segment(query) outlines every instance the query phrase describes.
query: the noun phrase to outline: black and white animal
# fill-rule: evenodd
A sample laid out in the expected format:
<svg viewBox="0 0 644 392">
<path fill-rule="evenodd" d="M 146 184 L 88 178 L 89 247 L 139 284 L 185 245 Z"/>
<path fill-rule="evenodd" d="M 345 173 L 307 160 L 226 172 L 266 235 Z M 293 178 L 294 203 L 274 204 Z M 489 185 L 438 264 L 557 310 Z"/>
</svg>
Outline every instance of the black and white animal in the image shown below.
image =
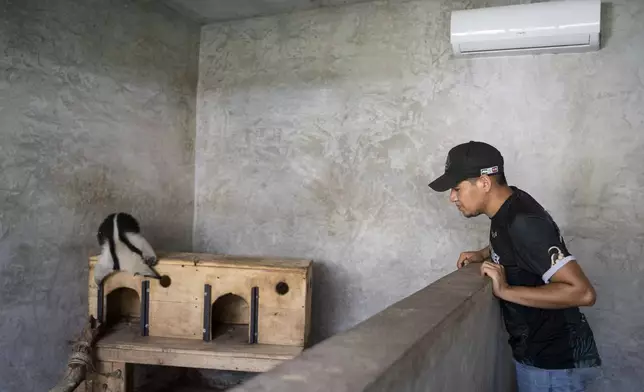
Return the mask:
<svg viewBox="0 0 644 392">
<path fill-rule="evenodd" d="M 102 249 L 97 263 L 94 269 L 94 279 L 98 286 L 107 276 L 116 271 L 126 271 L 136 275 L 161 279 L 158 273 L 150 267 L 157 264 L 157 256 L 147 240 L 141 235 L 139 223 L 133 216 L 123 212 L 108 215 L 103 221 L 99 227 L 97 235 L 98 242 Z"/>
</svg>

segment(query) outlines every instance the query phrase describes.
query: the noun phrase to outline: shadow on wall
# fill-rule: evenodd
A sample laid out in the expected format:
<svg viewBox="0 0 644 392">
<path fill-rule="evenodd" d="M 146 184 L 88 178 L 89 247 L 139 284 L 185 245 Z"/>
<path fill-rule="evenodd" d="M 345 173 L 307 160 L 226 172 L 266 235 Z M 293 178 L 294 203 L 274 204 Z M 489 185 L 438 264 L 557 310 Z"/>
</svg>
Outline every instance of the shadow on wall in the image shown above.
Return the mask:
<svg viewBox="0 0 644 392">
<path fill-rule="evenodd" d="M 346 293 L 351 282 L 346 274 L 334 272 L 330 268 L 333 264 L 328 264 L 322 261 L 317 260 L 313 265 L 313 279 L 312 302 L 311 327 L 311 333 L 308 346 L 314 345 L 333 335 L 337 331 L 335 330 L 341 323 L 346 322 L 351 314 L 351 310 L 347 301 Z M 340 268 L 338 265 L 333 267 Z"/>
<path fill-rule="evenodd" d="M 609 42 L 612 35 L 613 26 L 614 18 L 614 6 L 612 3 L 602 2 L 601 5 L 601 38 L 600 36 L 601 49 L 607 47 Z"/>
</svg>

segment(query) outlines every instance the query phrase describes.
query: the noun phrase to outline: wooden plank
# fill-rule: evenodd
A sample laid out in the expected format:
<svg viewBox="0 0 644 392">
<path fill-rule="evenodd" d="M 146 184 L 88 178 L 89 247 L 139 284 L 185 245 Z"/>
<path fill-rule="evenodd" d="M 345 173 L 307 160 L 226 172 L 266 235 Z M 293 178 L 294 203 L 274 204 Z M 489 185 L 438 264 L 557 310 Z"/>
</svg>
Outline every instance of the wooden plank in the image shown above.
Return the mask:
<svg viewBox="0 0 644 392">
<path fill-rule="evenodd" d="M 95 296 L 90 296 L 92 295 L 88 296 L 88 315 L 94 316 L 94 318 L 98 319 L 97 302 L 97 297 Z"/>
<path fill-rule="evenodd" d="M 274 356 L 267 358 L 245 357 L 232 355 L 228 356 L 222 355 L 218 356 L 199 353 L 195 353 L 177 352 L 170 356 L 158 352 L 145 349 L 137 348 L 126 350 L 111 348 L 104 348 L 99 350 L 100 354 L 99 358 L 108 358 L 113 360 L 139 364 L 157 365 L 194 368 L 228 370 L 233 371 L 264 372 L 270 370 L 289 358 L 280 359 Z"/>
<path fill-rule="evenodd" d="M 96 296 L 98 295 L 97 290 L 97 286 L 95 282 L 94 281 L 94 265 L 95 263 L 90 262 L 89 266 L 88 275 L 88 292 L 90 296 Z"/>
<path fill-rule="evenodd" d="M 270 307 L 296 309 L 304 309 L 306 304 L 306 292 L 307 288 L 305 271 L 297 271 L 290 273 L 285 273 L 277 271 L 265 271 L 237 270 L 227 269 L 225 270 L 215 270 L 211 273 L 205 275 L 205 283 L 212 285 L 212 292 L 213 300 L 228 293 L 232 293 L 241 297 L 250 304 L 250 289 L 255 286 L 259 287 L 262 304 Z M 288 285 L 288 292 L 283 295 L 277 293 L 276 288 L 280 281 Z"/>
<path fill-rule="evenodd" d="M 278 258 L 258 257 L 227 255 L 223 255 L 204 253 L 181 253 L 174 252 L 170 253 L 158 253 L 159 264 L 191 265 L 199 265 L 205 267 L 216 267 L 246 269 L 265 269 L 282 270 L 305 269 L 310 267 L 312 261 L 307 259 L 287 258 Z M 90 265 L 94 265 L 98 260 L 98 256 L 90 256 Z"/>
<path fill-rule="evenodd" d="M 124 362 L 138 364 L 144 364 L 211 369 L 236 370 L 255 372 L 262 372 L 267 371 L 284 361 L 292 359 L 299 355 L 302 351 L 302 347 L 255 344 L 251 345 L 242 342 L 247 338 L 247 331 L 240 330 L 241 343 L 237 343 L 237 338 L 231 342 L 224 339 L 216 339 L 211 342 L 206 342 L 199 340 L 138 336 L 136 328 L 122 326 L 105 335 L 96 345 L 96 354 L 98 359 L 106 361 Z"/>
<path fill-rule="evenodd" d="M 264 344 L 276 344 L 302 346 L 304 345 L 306 321 L 304 312 L 297 310 L 278 308 L 270 308 L 261 304 L 262 298 L 260 293 L 259 324 L 258 328 L 259 334 L 258 342 Z"/>
<path fill-rule="evenodd" d="M 205 281 L 205 274 L 203 269 L 190 265 L 183 267 L 180 265 L 170 265 L 162 264 L 155 268 L 160 275 L 168 275 L 172 281 L 169 287 L 162 287 L 158 279 L 150 279 L 150 288 L 151 300 L 158 301 L 193 303 L 199 303 L 203 301 L 203 288 Z"/>
<path fill-rule="evenodd" d="M 149 310 L 149 336 L 167 337 L 171 337 L 191 339 L 202 339 L 203 331 L 202 325 L 203 323 L 202 303 L 189 304 L 173 302 L 155 301 L 150 301 Z"/>
<path fill-rule="evenodd" d="M 112 291 L 119 288 L 129 288 L 135 291 L 140 295 L 141 282 L 144 280 L 141 276 L 133 276 L 132 274 L 125 272 L 116 272 L 105 278 L 103 282 L 104 290 L 104 294 L 107 295 Z M 89 295 L 96 296 L 98 289 L 93 277 L 93 270 L 89 280 L 88 289 Z"/>
<path fill-rule="evenodd" d="M 130 392 L 132 379 L 131 378 L 132 369 L 130 365 L 122 362 L 114 362 L 100 360 L 95 364 L 97 372 L 90 372 L 87 379 L 79 385 L 75 392 L 102 392 L 106 391 L 115 392 Z"/>
<path fill-rule="evenodd" d="M 261 275 L 255 276 L 251 283 L 259 288 L 259 294 L 262 299 L 262 306 L 274 308 L 295 309 L 301 309 L 303 314 L 306 303 L 306 293 L 307 289 L 306 272 L 302 273 L 285 274 L 279 273 L 266 273 Z M 281 284 L 280 289 L 288 288 L 285 294 L 278 293 L 278 284 Z"/>
</svg>

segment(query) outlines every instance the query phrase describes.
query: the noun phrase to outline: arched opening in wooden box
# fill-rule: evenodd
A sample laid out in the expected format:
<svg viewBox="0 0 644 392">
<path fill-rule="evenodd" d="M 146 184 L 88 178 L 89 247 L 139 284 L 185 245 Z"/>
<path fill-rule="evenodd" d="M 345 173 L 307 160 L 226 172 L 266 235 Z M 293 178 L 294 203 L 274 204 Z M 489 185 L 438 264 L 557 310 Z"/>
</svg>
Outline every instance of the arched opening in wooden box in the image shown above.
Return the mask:
<svg viewBox="0 0 644 392">
<path fill-rule="evenodd" d="M 119 288 L 109 293 L 106 298 L 106 313 L 105 318 L 107 327 L 111 327 L 117 324 L 131 324 L 138 323 L 140 319 L 140 299 L 138 293 L 134 290 L 130 288 Z"/>
<path fill-rule="evenodd" d="M 249 314 L 249 304 L 240 296 L 229 293 L 218 298 L 212 305 L 211 320 L 211 334 L 212 340 L 223 341 L 248 342 Z"/>
</svg>

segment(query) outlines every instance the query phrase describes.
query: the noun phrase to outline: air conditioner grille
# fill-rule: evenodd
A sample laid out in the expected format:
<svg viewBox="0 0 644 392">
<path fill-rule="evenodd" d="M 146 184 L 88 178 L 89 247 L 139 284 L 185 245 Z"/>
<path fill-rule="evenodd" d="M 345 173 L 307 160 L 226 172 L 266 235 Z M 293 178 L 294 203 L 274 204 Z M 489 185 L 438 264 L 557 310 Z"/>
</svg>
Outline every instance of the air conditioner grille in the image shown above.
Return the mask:
<svg viewBox="0 0 644 392">
<path fill-rule="evenodd" d="M 586 47 L 591 45 L 591 38 L 589 34 L 583 34 L 579 35 L 562 36 L 544 37 L 530 37 L 514 39 L 506 39 L 463 43 L 459 44 L 459 49 L 462 54 L 506 51 L 514 51 L 512 50 L 522 51 L 531 49 L 581 47 Z"/>
</svg>

